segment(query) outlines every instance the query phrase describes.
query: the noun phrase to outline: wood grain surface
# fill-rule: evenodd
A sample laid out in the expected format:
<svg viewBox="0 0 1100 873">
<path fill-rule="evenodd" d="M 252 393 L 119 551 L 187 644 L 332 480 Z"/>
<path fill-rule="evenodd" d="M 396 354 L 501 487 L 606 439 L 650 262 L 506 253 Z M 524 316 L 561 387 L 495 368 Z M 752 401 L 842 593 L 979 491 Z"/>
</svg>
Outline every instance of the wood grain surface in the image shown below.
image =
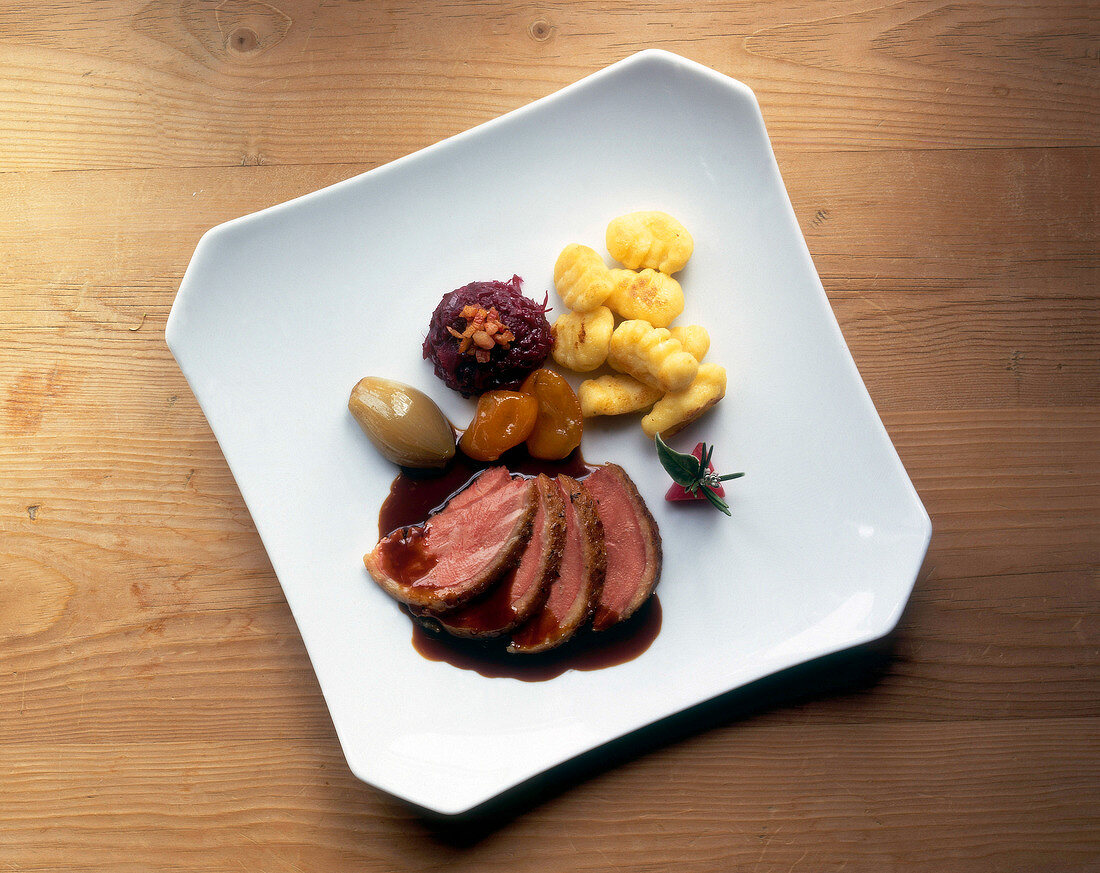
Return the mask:
<svg viewBox="0 0 1100 873">
<path fill-rule="evenodd" d="M 607 871 L 1100 871 L 1100 169 L 1100 10 L 1095 3 L 927 0 L 624 2 L 176 0 L 34 3 L 0 3 L 0 869 L 23 871 Z M 641 48 L 667 48 L 740 79 L 756 90 L 796 213 L 847 341 L 888 430 L 934 522 L 932 546 L 899 629 L 883 642 L 778 676 L 603 750 L 528 786 L 476 820 L 431 821 L 350 776 L 290 612 L 218 446 L 163 341 L 164 323 L 197 238 L 212 225 L 365 171 L 541 97 Z"/>
</svg>

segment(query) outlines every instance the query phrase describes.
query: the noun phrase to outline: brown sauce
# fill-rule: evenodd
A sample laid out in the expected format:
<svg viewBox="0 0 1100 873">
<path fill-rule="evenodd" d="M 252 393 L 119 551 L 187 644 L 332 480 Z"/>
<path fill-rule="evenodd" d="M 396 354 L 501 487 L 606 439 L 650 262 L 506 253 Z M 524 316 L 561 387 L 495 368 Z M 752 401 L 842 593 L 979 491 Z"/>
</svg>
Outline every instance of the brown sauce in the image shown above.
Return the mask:
<svg viewBox="0 0 1100 873">
<path fill-rule="evenodd" d="M 450 627 L 468 630 L 482 628 L 501 628 L 515 624 L 516 614 L 512 604 L 511 587 L 507 579 L 503 583 L 496 585 L 489 595 L 461 609 L 447 618 Z"/>
<path fill-rule="evenodd" d="M 513 634 L 513 642 L 518 650 L 530 649 L 536 646 L 548 646 L 562 639 L 567 631 L 562 626 L 563 618 L 558 615 L 548 606 L 544 606 L 535 616 Z"/>
<path fill-rule="evenodd" d="M 437 564 L 437 557 L 426 550 L 424 543 L 430 524 L 422 527 L 410 526 L 395 530 L 381 541 L 378 549 L 381 566 L 393 579 L 404 585 L 411 585 L 428 573 Z"/>
<path fill-rule="evenodd" d="M 414 620 L 412 642 L 415 650 L 428 660 L 444 662 L 492 678 L 513 678 L 529 682 L 549 680 L 571 669 L 590 671 L 631 661 L 649 648 L 661 628 L 661 607 L 655 595 L 631 619 L 598 634 L 586 629 L 560 648 L 534 655 L 507 653 L 504 641 L 477 642 L 427 630 Z M 561 461 L 548 461 L 532 458 L 520 446 L 493 462 L 476 462 L 459 453 L 443 471 L 404 469 L 394 480 L 379 513 L 379 537 L 394 533 L 393 540 L 404 545 L 403 553 L 415 556 L 416 550 L 407 548 L 408 542 L 417 536 L 409 528 L 414 529 L 465 487 L 484 469 L 504 465 L 510 472 L 532 478 L 544 473 L 551 477 L 561 474 L 580 480 L 596 469 L 585 462 L 578 449 Z M 510 605 L 505 584 L 481 603 L 486 612 L 503 619 Z M 416 568 L 409 566 L 406 575 L 416 577 Z"/>
<path fill-rule="evenodd" d="M 488 678 L 512 678 L 529 682 L 548 681 L 570 670 L 592 671 L 628 662 L 643 654 L 658 636 L 663 621 L 659 599 L 654 595 L 629 620 L 606 631 L 598 633 L 586 630 L 560 648 L 533 655 L 512 654 L 505 651 L 502 644 L 492 646 L 432 633 L 414 622 L 412 643 L 417 652 L 427 660 L 444 662 L 461 669 L 474 671 Z"/>
</svg>

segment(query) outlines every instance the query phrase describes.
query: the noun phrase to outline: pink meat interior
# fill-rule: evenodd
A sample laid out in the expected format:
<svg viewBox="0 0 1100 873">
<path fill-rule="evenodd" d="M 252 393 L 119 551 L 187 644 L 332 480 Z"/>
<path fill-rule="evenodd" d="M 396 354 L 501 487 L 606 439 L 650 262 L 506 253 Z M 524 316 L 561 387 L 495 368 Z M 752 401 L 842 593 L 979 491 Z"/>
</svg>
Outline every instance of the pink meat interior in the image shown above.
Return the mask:
<svg viewBox="0 0 1100 873">
<path fill-rule="evenodd" d="M 540 612 L 516 633 L 514 641 L 519 647 L 529 647 L 560 633 L 562 625 L 566 622 L 579 596 L 585 589 L 585 557 L 586 535 L 579 522 L 568 489 L 558 480 L 554 481 L 564 503 L 566 528 L 565 541 L 558 576 L 551 584 L 549 595 Z"/>
<path fill-rule="evenodd" d="M 631 496 L 618 476 L 604 469 L 597 469 L 584 480 L 584 486 L 598 502 L 598 514 L 604 527 L 604 542 L 607 558 L 606 574 L 600 604 L 601 608 L 617 616 L 624 612 L 630 604 L 639 586 L 644 582 L 646 571 L 646 546 L 643 529 L 634 508 Z"/>
<path fill-rule="evenodd" d="M 540 579 L 544 554 L 548 547 L 550 532 L 550 528 L 545 498 L 540 495 L 533 522 L 533 536 L 522 556 L 520 562 L 512 575 L 509 587 L 511 604 L 519 603 Z"/>
<path fill-rule="evenodd" d="M 526 480 L 512 479 L 505 468 L 491 468 L 481 475 L 468 487 L 453 498 L 444 509 L 429 520 L 419 548 L 436 561 L 425 574 L 408 582 L 418 587 L 448 588 L 466 582 L 494 561 L 512 533 L 526 506 L 527 489 L 534 486 Z"/>
<path fill-rule="evenodd" d="M 515 620 L 514 608 L 540 579 L 544 553 L 548 547 L 550 529 L 546 503 L 540 492 L 533 523 L 533 534 L 517 566 L 489 596 L 478 602 L 448 615 L 445 620 L 449 626 L 470 629 L 476 629 L 485 632 L 512 625 Z"/>
<path fill-rule="evenodd" d="M 585 555 L 586 535 L 579 521 L 567 488 L 556 480 L 555 484 L 565 504 L 566 528 L 566 538 L 558 578 L 553 583 L 544 608 L 560 620 L 565 620 L 585 586 L 586 576 Z"/>
</svg>

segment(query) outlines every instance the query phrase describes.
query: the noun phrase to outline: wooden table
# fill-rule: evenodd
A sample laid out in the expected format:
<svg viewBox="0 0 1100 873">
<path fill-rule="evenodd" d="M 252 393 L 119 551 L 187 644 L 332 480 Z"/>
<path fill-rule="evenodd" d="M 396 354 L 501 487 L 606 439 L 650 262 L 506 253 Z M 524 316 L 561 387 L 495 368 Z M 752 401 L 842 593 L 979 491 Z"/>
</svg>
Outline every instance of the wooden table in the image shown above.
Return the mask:
<svg viewBox="0 0 1100 873">
<path fill-rule="evenodd" d="M 1099 17 L 1096 4 L 986 2 L 544 3 L 137 0 L 57 4 L 9 0 L 0 9 L 0 869 L 9 870 L 487 871 L 582 870 L 911 871 L 1100 869 L 1100 634 L 1096 618 L 1100 501 L 1100 303 L 1098 299 Z M 218 446 L 163 341 L 164 322 L 196 240 L 210 226 L 364 171 L 532 101 L 643 47 L 667 48 L 743 80 L 757 92 L 791 198 L 838 319 L 874 401 L 935 524 L 931 549 L 898 632 L 882 644 L 763 684 L 540 783 L 496 817 L 451 826 L 427 820 L 349 775 L 295 625 Z"/>
</svg>

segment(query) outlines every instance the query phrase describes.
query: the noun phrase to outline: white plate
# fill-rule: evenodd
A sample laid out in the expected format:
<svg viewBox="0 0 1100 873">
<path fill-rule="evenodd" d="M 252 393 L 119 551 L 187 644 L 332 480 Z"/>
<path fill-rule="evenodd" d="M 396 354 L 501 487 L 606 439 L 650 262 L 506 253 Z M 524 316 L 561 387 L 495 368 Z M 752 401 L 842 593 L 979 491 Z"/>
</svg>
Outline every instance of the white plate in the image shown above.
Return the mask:
<svg viewBox="0 0 1100 873">
<path fill-rule="evenodd" d="M 363 781 L 440 814 L 459 814 L 567 759 L 671 714 L 784 668 L 883 636 L 896 625 L 928 545 L 931 524 L 871 403 L 833 316 L 786 195 L 754 94 L 739 82 L 667 52 L 644 51 L 517 111 L 358 177 L 212 229 L 199 242 L 168 320 L 167 341 L 210 422 L 260 533 L 309 652 L 350 768 Z M 529 297 L 551 289 L 553 260 L 566 243 L 578 241 L 602 251 L 606 222 L 618 214 L 651 207 L 675 214 L 695 235 L 695 254 L 680 277 L 688 304 L 680 323 L 703 323 L 714 338 L 709 358 L 729 368 L 726 400 L 673 442 L 686 451 L 700 438 L 717 443 L 716 466 L 748 472 L 727 488 L 734 516 L 685 510 L 662 500 L 669 482 L 636 423 L 586 428 L 585 457 L 620 462 L 635 479 L 661 527 L 665 546 L 662 632 L 643 656 L 619 666 L 533 683 L 488 677 L 422 658 L 410 645 L 410 622 L 366 574 L 360 558 L 374 543 L 378 509 L 396 470 L 374 452 L 345 408 L 350 387 L 366 373 L 407 381 L 433 396 L 454 421 L 467 421 L 471 405 L 438 382 L 419 352 L 428 319 L 441 294 L 474 280 L 523 276 Z"/>
</svg>

